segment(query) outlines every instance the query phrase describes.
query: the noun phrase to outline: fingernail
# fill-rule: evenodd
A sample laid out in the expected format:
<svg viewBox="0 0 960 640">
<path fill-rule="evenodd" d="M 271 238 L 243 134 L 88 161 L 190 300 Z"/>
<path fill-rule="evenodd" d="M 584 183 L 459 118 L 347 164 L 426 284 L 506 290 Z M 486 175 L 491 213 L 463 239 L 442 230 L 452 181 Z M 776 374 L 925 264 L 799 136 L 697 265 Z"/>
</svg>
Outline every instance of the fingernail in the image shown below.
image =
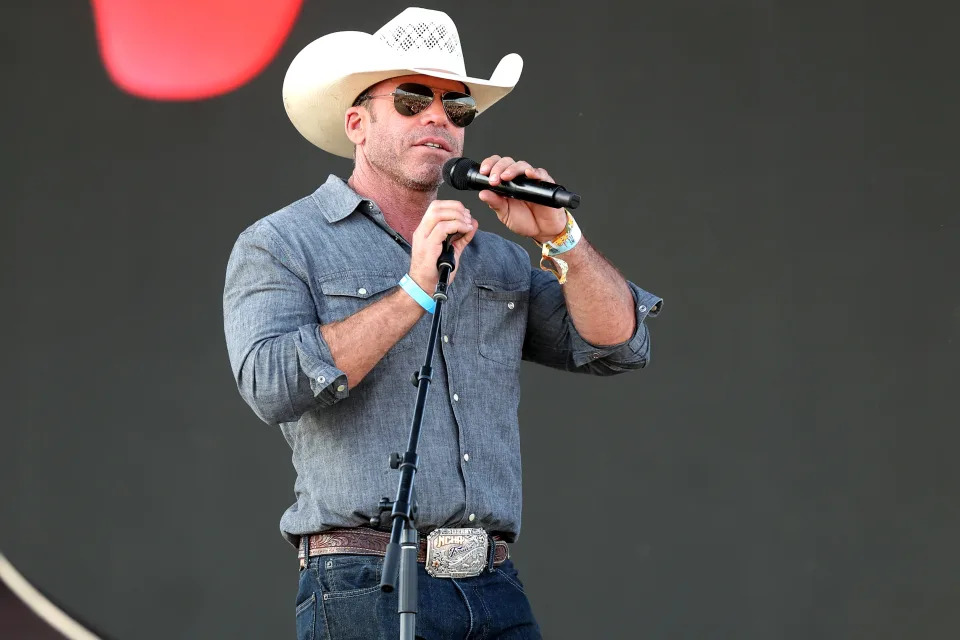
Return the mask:
<svg viewBox="0 0 960 640">
<path fill-rule="evenodd" d="M 497 180 L 498 178 L 497 174 L 491 174 L 490 176 L 490 180 L 491 182 Z"/>
</svg>

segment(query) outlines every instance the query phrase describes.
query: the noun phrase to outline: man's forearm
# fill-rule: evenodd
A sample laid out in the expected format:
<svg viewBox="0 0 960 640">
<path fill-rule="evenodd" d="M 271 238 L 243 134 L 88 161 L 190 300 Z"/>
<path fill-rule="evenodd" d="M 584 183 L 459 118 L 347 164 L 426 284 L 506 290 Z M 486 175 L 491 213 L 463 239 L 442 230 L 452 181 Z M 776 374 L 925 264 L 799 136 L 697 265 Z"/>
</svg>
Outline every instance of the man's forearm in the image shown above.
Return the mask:
<svg viewBox="0 0 960 640">
<path fill-rule="evenodd" d="M 636 315 L 634 311 L 634 300 L 626 281 L 616 268 L 612 265 L 587 242 L 585 237 L 574 248 L 558 256 L 567 262 L 569 269 L 563 289 L 567 307 L 576 329 L 585 340 L 598 346 L 619 344 L 631 338 L 636 328 Z"/>
<path fill-rule="evenodd" d="M 397 289 L 382 299 L 341 321 L 320 326 L 320 331 L 332 354 L 335 366 L 346 374 L 349 387 L 353 388 L 361 381 L 398 340 L 404 336 L 425 313 L 424 309 L 403 290 Z"/>
</svg>

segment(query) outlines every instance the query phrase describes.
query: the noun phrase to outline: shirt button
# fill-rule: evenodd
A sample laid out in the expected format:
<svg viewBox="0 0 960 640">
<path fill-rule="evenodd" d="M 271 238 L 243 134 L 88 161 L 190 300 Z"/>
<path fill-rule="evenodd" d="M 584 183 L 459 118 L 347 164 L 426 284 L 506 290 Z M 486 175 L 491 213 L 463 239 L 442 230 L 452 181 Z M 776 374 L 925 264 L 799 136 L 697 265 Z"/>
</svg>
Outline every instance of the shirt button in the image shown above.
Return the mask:
<svg viewBox="0 0 960 640">
<path fill-rule="evenodd" d="M 470 458 L 469 454 L 464 454 L 463 457 L 464 461 L 469 461 Z"/>
<path fill-rule="evenodd" d="M 638 308 L 641 313 L 645 312 L 647 311 L 647 307 L 644 305 L 640 305 Z"/>
<path fill-rule="evenodd" d="M 475 514 L 471 513 L 468 517 L 468 520 L 471 522 L 475 521 L 476 517 Z"/>
<path fill-rule="evenodd" d="M 325 382 L 325 378 L 324 376 L 320 376 L 317 378 L 317 382 L 322 384 L 323 383 Z"/>
<path fill-rule="evenodd" d="M 346 387 L 342 384 L 337 387 L 337 391 L 340 392 L 341 392 L 345 391 Z"/>
<path fill-rule="evenodd" d="M 512 302 L 508 302 L 507 305 L 508 309 L 512 309 L 511 310 L 515 308 L 515 303 L 511 301 Z"/>
<path fill-rule="evenodd" d="M 360 295 L 365 295 L 367 294 L 367 290 L 364 288 L 359 288 L 357 292 Z"/>
<path fill-rule="evenodd" d="M 444 343 L 448 343 L 449 341 L 449 336 L 445 335 L 442 338 Z"/>
<path fill-rule="evenodd" d="M 459 397 L 458 394 L 455 393 L 453 396 L 454 401 L 459 401 Z"/>
</svg>

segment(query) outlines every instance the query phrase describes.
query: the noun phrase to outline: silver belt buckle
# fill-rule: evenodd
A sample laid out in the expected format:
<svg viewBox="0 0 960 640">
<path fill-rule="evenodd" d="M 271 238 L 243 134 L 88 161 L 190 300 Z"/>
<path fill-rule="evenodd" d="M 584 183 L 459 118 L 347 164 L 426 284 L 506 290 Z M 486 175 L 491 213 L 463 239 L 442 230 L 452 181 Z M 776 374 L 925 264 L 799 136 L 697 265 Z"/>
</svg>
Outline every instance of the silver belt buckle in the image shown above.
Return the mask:
<svg viewBox="0 0 960 640">
<path fill-rule="evenodd" d="M 479 575 L 487 564 L 488 538 L 486 530 L 476 528 L 443 528 L 434 530 L 428 534 L 425 568 L 431 576 L 439 578 L 465 578 Z"/>
</svg>

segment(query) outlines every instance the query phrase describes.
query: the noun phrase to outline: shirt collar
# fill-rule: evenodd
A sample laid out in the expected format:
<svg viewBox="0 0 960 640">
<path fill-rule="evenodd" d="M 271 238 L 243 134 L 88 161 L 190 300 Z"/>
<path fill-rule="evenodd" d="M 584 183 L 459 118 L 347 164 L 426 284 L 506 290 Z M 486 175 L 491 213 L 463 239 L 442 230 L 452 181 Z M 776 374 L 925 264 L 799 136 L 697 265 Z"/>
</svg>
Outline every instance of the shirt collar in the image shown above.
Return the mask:
<svg viewBox="0 0 960 640">
<path fill-rule="evenodd" d="M 362 202 L 369 202 L 354 191 L 338 176 L 330 174 L 326 182 L 312 194 L 314 200 L 323 216 L 332 224 L 345 218 L 355 211 Z"/>
</svg>

